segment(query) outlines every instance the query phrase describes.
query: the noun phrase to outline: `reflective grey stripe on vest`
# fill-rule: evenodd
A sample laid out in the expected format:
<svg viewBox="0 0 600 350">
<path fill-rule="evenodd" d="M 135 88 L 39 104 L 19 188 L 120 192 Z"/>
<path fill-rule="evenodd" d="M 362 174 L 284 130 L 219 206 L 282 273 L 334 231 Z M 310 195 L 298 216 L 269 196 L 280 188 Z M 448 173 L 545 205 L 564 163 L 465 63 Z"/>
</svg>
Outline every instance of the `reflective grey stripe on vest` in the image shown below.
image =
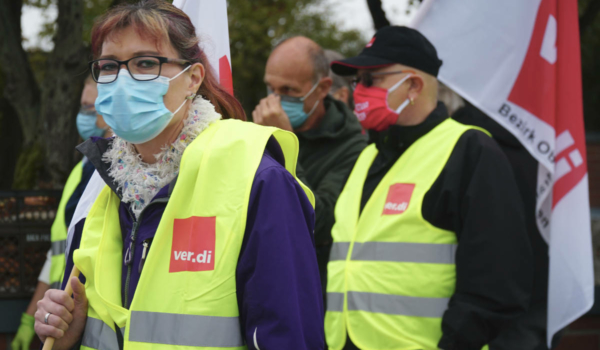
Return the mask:
<svg viewBox="0 0 600 350">
<path fill-rule="evenodd" d="M 53 282 L 52 284 L 51 282 L 50 289 L 61 289 L 62 286 L 60 285 L 63 283 L 59 282 Z"/>
<path fill-rule="evenodd" d="M 363 311 L 395 315 L 437 318 L 441 318 L 448 305 L 449 298 L 429 298 L 404 296 L 362 292 L 348 292 L 348 311 Z"/>
<path fill-rule="evenodd" d="M 60 241 L 56 241 L 51 243 L 51 247 L 52 255 L 54 256 L 58 255 L 63 254 L 65 253 L 67 241 L 66 240 L 62 240 Z"/>
<path fill-rule="evenodd" d="M 101 320 L 90 317 L 88 317 L 86 323 L 81 345 L 91 348 L 101 350 L 119 350 L 116 334 L 111 327 L 110 327 Z M 122 334 L 124 334 L 124 328 L 120 329 Z"/>
<path fill-rule="evenodd" d="M 394 242 L 367 242 L 363 243 L 355 242 L 353 247 L 351 260 L 360 261 L 377 261 L 400 262 L 428 263 L 447 264 L 455 264 L 455 253 L 457 248 L 457 244 L 438 244 L 416 243 Z"/>
<path fill-rule="evenodd" d="M 344 260 L 346 260 L 348 252 L 350 246 L 350 242 L 334 242 L 332 246 L 330 254 L 329 261 Z"/>
<path fill-rule="evenodd" d="M 227 317 L 205 316 L 178 314 L 132 311 L 130 323 L 129 341 L 186 346 L 207 347 L 235 347 L 244 345 L 238 317 Z"/>
<path fill-rule="evenodd" d="M 326 310 L 328 311 L 341 312 L 343 311 L 344 301 L 344 293 L 331 292 L 327 292 L 327 306 Z"/>
</svg>

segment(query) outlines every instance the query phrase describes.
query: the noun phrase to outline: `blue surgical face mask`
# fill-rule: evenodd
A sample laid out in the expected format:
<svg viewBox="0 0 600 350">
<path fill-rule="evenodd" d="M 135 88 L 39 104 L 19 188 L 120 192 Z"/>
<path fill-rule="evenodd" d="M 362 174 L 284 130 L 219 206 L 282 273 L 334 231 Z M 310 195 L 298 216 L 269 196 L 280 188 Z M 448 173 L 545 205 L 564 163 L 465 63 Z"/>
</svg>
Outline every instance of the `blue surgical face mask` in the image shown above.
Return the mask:
<svg viewBox="0 0 600 350">
<path fill-rule="evenodd" d="M 172 112 L 165 106 L 163 97 L 167 93 L 170 81 L 178 77 L 190 67 L 188 67 L 172 78 L 161 76 L 153 80 L 141 81 L 133 79 L 127 69 L 121 69 L 117 78 L 114 82 L 105 84 L 98 84 L 98 97 L 95 103 L 95 108 L 115 134 L 121 138 L 133 144 L 140 144 L 152 140 L 166 128 L 173 117 L 183 106 L 189 97 L 185 99 L 176 111 Z M 101 77 L 100 79 L 112 80 L 115 76 Z M 139 79 L 144 79 L 144 75 L 135 75 Z"/>
<path fill-rule="evenodd" d="M 317 88 L 319 82 L 317 82 L 305 96 L 301 97 L 295 97 L 284 95 L 280 95 L 282 108 L 287 115 L 290 121 L 292 128 L 296 129 L 304 124 L 309 117 L 316 109 L 318 105 L 319 101 L 316 101 L 313 107 L 308 113 L 304 112 L 304 102 L 309 95 Z"/>
<path fill-rule="evenodd" d="M 97 117 L 95 111 L 89 111 L 81 110 L 78 114 L 76 119 L 76 123 L 78 131 L 83 140 L 86 140 L 91 137 L 100 137 L 104 135 L 106 129 L 101 128 L 97 127 L 96 123 Z"/>
</svg>

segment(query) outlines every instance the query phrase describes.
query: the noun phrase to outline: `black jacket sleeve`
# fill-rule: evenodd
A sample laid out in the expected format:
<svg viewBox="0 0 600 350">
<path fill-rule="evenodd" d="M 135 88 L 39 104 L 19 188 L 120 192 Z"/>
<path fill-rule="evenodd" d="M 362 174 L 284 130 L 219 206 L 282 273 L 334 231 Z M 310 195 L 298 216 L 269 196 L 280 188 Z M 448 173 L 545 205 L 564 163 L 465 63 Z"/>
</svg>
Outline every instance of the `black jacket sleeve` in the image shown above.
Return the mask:
<svg viewBox="0 0 600 350">
<path fill-rule="evenodd" d="M 440 348 L 446 350 L 479 350 L 498 334 L 499 330 L 527 310 L 531 295 L 533 275 L 533 257 L 526 229 L 524 209 L 511 167 L 506 157 L 494 140 L 480 131 L 469 130 L 460 138 L 444 169 L 424 199 L 423 217 L 435 226 L 455 232 L 458 238 L 458 248 L 456 254 L 456 289 L 442 320 L 443 336 L 439 343 Z"/>
</svg>

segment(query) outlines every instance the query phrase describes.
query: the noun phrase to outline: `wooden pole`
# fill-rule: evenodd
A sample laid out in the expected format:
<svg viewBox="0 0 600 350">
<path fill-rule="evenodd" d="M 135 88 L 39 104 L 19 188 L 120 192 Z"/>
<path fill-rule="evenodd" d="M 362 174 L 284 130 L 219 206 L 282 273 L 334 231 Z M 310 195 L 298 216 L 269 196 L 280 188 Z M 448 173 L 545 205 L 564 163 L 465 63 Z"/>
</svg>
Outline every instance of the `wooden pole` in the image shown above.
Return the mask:
<svg viewBox="0 0 600 350">
<path fill-rule="evenodd" d="M 73 268 L 70 275 L 65 288 L 65 292 L 70 296 L 73 292 L 70 281 L 72 277 L 79 277 L 80 273 L 80 272 L 76 266 L 73 266 Z M 55 342 L 55 339 L 51 337 L 47 337 L 43 347 L 43 350 L 52 350 L 53 347 Z"/>
</svg>

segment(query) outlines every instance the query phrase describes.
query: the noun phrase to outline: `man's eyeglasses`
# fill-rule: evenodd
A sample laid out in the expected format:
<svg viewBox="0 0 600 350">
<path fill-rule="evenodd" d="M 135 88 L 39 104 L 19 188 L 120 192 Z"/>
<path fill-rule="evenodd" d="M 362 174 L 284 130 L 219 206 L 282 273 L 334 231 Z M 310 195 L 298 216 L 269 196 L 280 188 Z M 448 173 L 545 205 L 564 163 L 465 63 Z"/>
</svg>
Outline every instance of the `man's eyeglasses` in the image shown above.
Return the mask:
<svg viewBox="0 0 600 350">
<path fill-rule="evenodd" d="M 317 82 L 317 84 L 313 85 L 313 87 L 305 96 L 297 97 L 281 94 L 276 94 L 271 88 L 267 87 L 267 95 L 275 94 L 276 95 L 279 96 L 281 101 L 284 101 L 296 103 L 300 103 L 304 101 L 314 90 L 318 84 Z"/>
<path fill-rule="evenodd" d="M 172 63 L 182 65 L 188 65 L 192 62 L 182 59 L 177 59 L 155 56 L 139 56 L 123 61 L 108 59 L 100 59 L 89 62 L 89 66 L 93 79 L 98 83 L 103 84 L 112 83 L 117 79 L 121 66 L 125 65 L 133 79 L 140 81 L 148 81 L 157 79 L 160 75 L 163 63 Z"/>
<path fill-rule="evenodd" d="M 402 71 L 380 72 L 375 72 L 375 73 L 367 71 L 361 73 L 356 75 L 356 76 L 353 80 L 353 86 L 355 87 L 359 83 L 366 87 L 371 87 L 373 84 L 374 77 L 396 74 L 409 73 L 415 73 L 414 71 L 408 70 Z"/>
</svg>

